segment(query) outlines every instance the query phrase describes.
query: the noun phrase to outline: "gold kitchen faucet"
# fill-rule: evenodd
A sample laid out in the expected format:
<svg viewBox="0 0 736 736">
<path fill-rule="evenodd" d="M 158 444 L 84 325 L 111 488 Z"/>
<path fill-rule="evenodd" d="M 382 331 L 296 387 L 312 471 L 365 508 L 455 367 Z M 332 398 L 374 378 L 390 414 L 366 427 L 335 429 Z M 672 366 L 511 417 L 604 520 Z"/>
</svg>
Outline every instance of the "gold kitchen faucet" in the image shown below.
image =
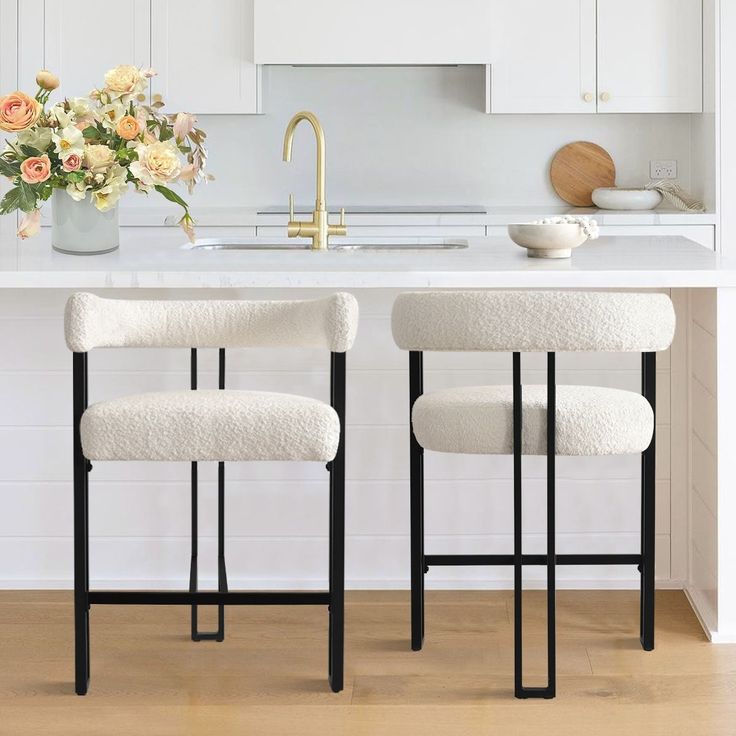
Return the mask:
<svg viewBox="0 0 736 736">
<path fill-rule="evenodd" d="M 299 221 L 295 219 L 294 210 L 294 197 L 292 193 L 289 198 L 289 211 L 288 234 L 289 238 L 306 237 L 312 240 L 311 250 L 327 250 L 330 236 L 343 236 L 347 234 L 347 229 L 345 223 L 345 210 L 341 209 L 339 225 L 333 225 L 329 223 L 329 214 L 327 210 L 325 188 L 326 148 L 324 131 L 318 118 L 311 112 L 303 111 L 297 113 L 288 124 L 285 134 L 283 152 L 283 160 L 288 163 L 291 159 L 294 133 L 299 123 L 304 120 L 310 123 L 315 133 L 317 146 L 316 197 L 315 209 L 311 221 Z"/>
</svg>

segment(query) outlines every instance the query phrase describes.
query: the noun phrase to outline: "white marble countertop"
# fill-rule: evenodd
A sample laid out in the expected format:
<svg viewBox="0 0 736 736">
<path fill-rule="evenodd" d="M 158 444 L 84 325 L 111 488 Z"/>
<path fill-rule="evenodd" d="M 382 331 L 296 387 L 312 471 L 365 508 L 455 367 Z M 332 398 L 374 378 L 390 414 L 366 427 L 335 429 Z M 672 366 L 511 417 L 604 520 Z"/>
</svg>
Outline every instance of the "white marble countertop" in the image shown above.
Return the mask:
<svg viewBox="0 0 736 736">
<path fill-rule="evenodd" d="M 506 238 L 470 238 L 468 249 L 382 252 L 368 251 L 196 251 L 185 249 L 181 232 L 172 228 L 121 228 L 121 250 L 110 254 L 95 256 L 75 256 L 56 253 L 50 248 L 50 231 L 47 227 L 35 238 L 24 242 L 14 241 L 0 243 L 0 288 L 224 288 L 239 287 L 262 288 L 563 288 L 612 287 L 617 288 L 736 287 L 736 261 L 730 261 L 682 237 L 602 237 L 575 250 L 571 259 L 551 261 L 527 258 L 526 253 Z M 226 236 L 243 232 L 230 228 L 200 228 L 199 237 Z"/>
</svg>

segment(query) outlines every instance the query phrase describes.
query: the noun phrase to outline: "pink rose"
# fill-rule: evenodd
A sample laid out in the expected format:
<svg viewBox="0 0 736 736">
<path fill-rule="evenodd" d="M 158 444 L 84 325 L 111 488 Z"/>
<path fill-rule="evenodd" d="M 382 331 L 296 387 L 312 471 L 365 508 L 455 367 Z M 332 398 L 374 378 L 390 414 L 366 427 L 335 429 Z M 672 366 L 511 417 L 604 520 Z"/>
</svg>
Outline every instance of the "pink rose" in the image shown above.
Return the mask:
<svg viewBox="0 0 736 736">
<path fill-rule="evenodd" d="M 0 130 L 7 132 L 18 132 L 27 129 L 36 123 L 40 115 L 42 108 L 39 103 L 22 92 L 17 91 L 0 98 Z"/>
<path fill-rule="evenodd" d="M 35 209 L 29 213 L 25 213 L 20 223 L 17 234 L 22 240 L 24 240 L 37 234 L 40 228 L 41 213 L 39 209 Z"/>
<path fill-rule="evenodd" d="M 66 172 L 72 172 L 77 171 L 81 168 L 82 162 L 82 157 L 78 154 L 72 153 L 67 156 L 62 163 L 63 170 Z"/>
<path fill-rule="evenodd" d="M 39 157 L 31 157 L 23 161 L 20 167 L 22 180 L 29 184 L 38 184 L 47 180 L 51 174 L 51 163 L 48 155 L 43 155 Z"/>
</svg>

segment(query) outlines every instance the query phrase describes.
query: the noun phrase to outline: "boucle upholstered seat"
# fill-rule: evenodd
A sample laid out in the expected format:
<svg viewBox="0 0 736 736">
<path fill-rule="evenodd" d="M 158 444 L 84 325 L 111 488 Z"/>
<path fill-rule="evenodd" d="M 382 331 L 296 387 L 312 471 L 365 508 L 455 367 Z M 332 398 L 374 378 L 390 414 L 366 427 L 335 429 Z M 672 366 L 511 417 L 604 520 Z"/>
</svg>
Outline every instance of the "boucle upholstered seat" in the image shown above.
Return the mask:
<svg viewBox="0 0 736 736">
<path fill-rule="evenodd" d="M 513 392 L 511 386 L 471 386 L 438 391 L 420 396 L 414 404 L 412 415 L 413 430 L 419 444 L 426 449 L 442 452 L 474 454 L 513 454 Z M 650 404 L 642 395 L 623 390 L 597 387 L 561 385 L 557 387 L 556 444 L 557 455 L 580 456 L 618 455 L 641 453 L 647 448 L 652 438 L 654 419 Z M 523 392 L 522 445 L 524 454 L 543 456 L 546 452 L 546 386 L 526 385 Z"/>
<path fill-rule="evenodd" d="M 73 406 L 75 693 L 85 695 L 89 687 L 90 642 L 89 612 L 92 604 L 191 605 L 191 640 L 224 642 L 226 605 L 326 605 L 328 614 L 328 678 L 331 689 L 338 693 L 344 685 L 345 462 L 346 353 L 354 343 L 358 321 L 358 302 L 351 294 L 337 293 L 318 299 L 278 301 L 224 300 L 147 300 L 105 299 L 89 293 L 77 293 L 68 300 L 65 313 L 65 338 L 73 357 Z M 230 591 L 227 578 L 226 549 L 226 466 L 228 461 L 320 461 L 329 477 L 327 591 Z M 187 591 L 91 591 L 89 572 L 89 476 L 98 461 L 186 461 L 190 466 L 191 548 Z M 226 390 L 226 350 L 233 348 L 308 348 L 329 351 L 329 403 L 291 394 Z M 89 352 L 98 348 L 186 348 L 189 352 L 189 390 L 130 395 L 89 405 Z M 217 461 L 217 591 L 199 591 L 199 462 Z M 198 352 L 203 349 L 218 350 L 218 390 L 198 390 Z M 200 605 L 217 605 L 217 629 L 203 632 L 197 611 Z"/>
<path fill-rule="evenodd" d="M 85 456 L 92 460 L 239 461 L 265 460 L 294 461 L 330 461 L 335 457 L 340 435 L 340 424 L 335 409 L 318 400 L 295 395 L 256 391 L 200 390 L 151 393 L 128 396 L 94 404 L 83 415 L 81 422 L 81 440 Z"/>
<path fill-rule="evenodd" d="M 675 312 L 666 294 L 649 293 L 505 291 L 452 291 L 404 293 L 397 298 L 392 314 L 392 330 L 396 345 L 409 352 L 409 401 L 411 408 L 410 453 L 411 645 L 414 651 L 422 649 L 424 637 L 424 575 L 434 566 L 461 565 L 514 565 L 514 691 L 517 698 L 554 698 L 556 693 L 555 572 L 557 565 L 636 565 L 640 573 L 640 639 L 643 650 L 654 649 L 655 538 L 655 456 L 656 352 L 669 348 L 675 331 Z M 424 554 L 424 449 L 452 453 L 513 455 L 513 554 Z M 556 553 L 556 459 L 558 455 L 612 455 L 641 453 L 641 535 L 639 551 L 633 554 Z M 489 351 L 510 352 L 513 386 L 468 386 L 424 394 L 424 355 L 425 351 Z M 556 352 L 641 352 L 642 395 L 620 390 L 597 387 L 556 385 Z M 529 688 L 524 685 L 522 592 L 524 566 L 545 564 L 547 582 L 547 686 Z M 523 455 L 546 456 L 546 555 L 524 555 L 523 534 L 524 498 Z M 543 387 L 522 384 L 522 356 L 525 352 L 546 352 L 547 382 Z"/>
</svg>

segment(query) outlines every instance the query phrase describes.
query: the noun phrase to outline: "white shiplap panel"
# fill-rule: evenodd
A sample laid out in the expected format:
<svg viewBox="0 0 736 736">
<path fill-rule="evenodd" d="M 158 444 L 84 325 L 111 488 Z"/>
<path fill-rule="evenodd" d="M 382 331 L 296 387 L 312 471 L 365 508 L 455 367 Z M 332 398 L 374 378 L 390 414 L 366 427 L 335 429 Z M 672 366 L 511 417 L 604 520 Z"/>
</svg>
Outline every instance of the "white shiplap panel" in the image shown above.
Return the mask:
<svg viewBox="0 0 736 736">
<path fill-rule="evenodd" d="M 16 555 L 6 556 L 0 579 L 68 580 L 71 525 L 70 355 L 63 342 L 62 310 L 69 292 L 58 290 L 29 295 L 19 291 L 0 293 L 0 338 L 14 349 L 0 352 L 0 441 L 4 470 L 0 491 L 8 510 L 0 525 L 0 539 L 37 546 L 19 570 Z M 352 584 L 404 585 L 408 483 L 408 357 L 392 344 L 389 313 L 396 291 L 358 292 L 362 320 L 356 347 L 348 356 L 348 530 Z M 228 469 L 228 552 L 242 580 L 310 585 L 320 558 L 326 526 L 327 473 L 320 463 L 229 464 Z M 188 544 L 189 469 L 186 463 L 96 463 L 91 478 L 91 512 L 98 579 L 134 579 L 148 554 L 161 566 L 143 576 L 180 576 L 181 555 Z M 432 543 L 461 549 L 466 545 L 505 549 L 509 542 L 511 503 L 511 459 L 427 453 L 427 526 Z M 639 533 L 639 457 L 558 459 L 558 519 L 560 534 L 569 548 L 616 551 Z M 182 388 L 188 385 L 188 350 L 101 350 L 90 355 L 92 401 L 137 391 Z M 326 399 L 329 381 L 327 356 L 322 351 L 302 351 L 284 369 L 284 351 L 254 350 L 228 353 L 228 387 L 291 391 Z M 426 388 L 510 381 L 510 356 L 448 353 L 426 355 Z M 640 390 L 639 355 L 560 355 L 558 366 L 559 381 Z M 666 577 L 669 564 L 669 354 L 658 360 L 658 494 L 659 576 Z M 538 535 L 544 530 L 544 459 L 524 459 L 526 485 L 525 527 Z M 313 292 L 206 292 L 114 292 L 115 296 L 158 298 L 305 298 Z M 507 585 L 507 570 L 433 571 L 433 584 Z M 203 549 L 209 550 L 215 521 L 215 464 L 201 465 Z M 565 570 L 562 577 L 582 584 L 633 585 L 636 574 L 626 570 Z M 217 351 L 200 351 L 200 386 L 216 386 Z M 536 354 L 524 358 L 525 381 L 544 382 L 544 355 Z M 298 541 L 317 546 L 287 575 L 286 566 Z"/>
</svg>

